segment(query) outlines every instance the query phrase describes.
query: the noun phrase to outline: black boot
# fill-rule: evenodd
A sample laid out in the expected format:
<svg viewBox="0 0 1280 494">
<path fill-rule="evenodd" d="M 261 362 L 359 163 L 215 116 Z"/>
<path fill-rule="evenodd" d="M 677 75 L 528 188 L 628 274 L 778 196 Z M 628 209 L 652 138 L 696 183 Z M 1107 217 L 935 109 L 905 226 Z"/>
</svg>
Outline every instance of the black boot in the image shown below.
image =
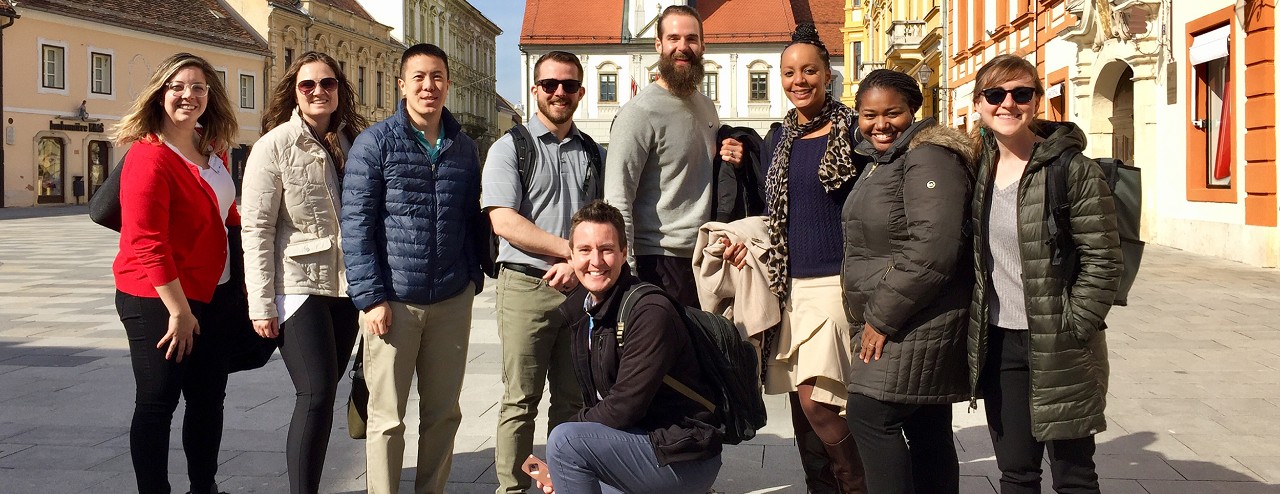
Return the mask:
<svg viewBox="0 0 1280 494">
<path fill-rule="evenodd" d="M 822 441 L 814 431 L 800 406 L 797 392 L 790 392 L 790 397 L 793 427 L 795 432 L 795 438 L 800 455 L 801 462 L 805 475 L 805 482 L 809 494 L 836 494 L 840 492 L 833 473 L 827 451 Z"/>
<path fill-rule="evenodd" d="M 840 488 L 839 492 L 843 494 L 866 494 L 867 490 L 864 467 L 852 435 L 850 434 L 836 444 L 823 444 L 830 459 L 831 470 Z"/>
</svg>

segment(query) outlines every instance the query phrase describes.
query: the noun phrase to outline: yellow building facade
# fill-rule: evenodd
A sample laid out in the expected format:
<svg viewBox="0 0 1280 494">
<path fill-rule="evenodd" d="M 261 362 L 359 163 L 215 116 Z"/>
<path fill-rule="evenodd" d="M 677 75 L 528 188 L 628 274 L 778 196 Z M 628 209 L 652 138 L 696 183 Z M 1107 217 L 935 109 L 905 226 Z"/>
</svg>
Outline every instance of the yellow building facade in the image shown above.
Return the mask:
<svg viewBox="0 0 1280 494">
<path fill-rule="evenodd" d="M 848 18 L 845 29 L 851 34 L 862 31 L 862 62 L 857 73 L 859 79 L 872 70 L 886 68 L 906 73 L 920 80 L 926 101 L 916 117 L 935 117 L 940 110 L 939 98 L 945 91 L 945 84 L 940 86 L 942 63 L 944 36 L 944 6 L 941 0 L 850 0 L 847 5 Z M 856 19 L 859 9 L 862 15 L 862 20 Z M 850 86 L 856 91 L 856 83 Z"/>
<path fill-rule="evenodd" d="M 392 27 L 379 23 L 357 3 L 351 0 L 302 0 L 265 2 L 261 0 L 226 0 L 228 5 L 241 15 L 257 34 L 266 39 L 272 54 L 264 71 L 267 75 L 264 88 L 270 93 L 294 59 L 307 51 L 319 51 L 337 59 L 354 90 L 356 110 L 372 123 L 380 121 L 393 114 L 400 97 L 396 84 L 399 61 L 405 47 L 391 36 Z"/>
<path fill-rule="evenodd" d="M 846 75 L 841 100 L 844 104 L 853 107 L 856 93 L 862 74 L 862 63 L 866 60 L 864 46 L 867 34 L 865 28 L 863 6 L 864 0 L 845 0 L 845 20 L 841 32 L 846 53 L 844 60 L 844 71 Z"/>
<path fill-rule="evenodd" d="M 64 3 L 29 0 L 16 7 L 18 18 L 3 33 L 4 148 L 3 171 L 3 207 L 64 204 L 88 201 L 126 149 L 116 148 L 110 134 L 162 60 L 177 52 L 191 52 L 208 60 L 222 76 L 239 124 L 240 133 L 231 145 L 232 172 L 239 172 L 248 148 L 259 136 L 260 109 L 264 106 L 262 84 L 267 46 L 225 10 L 207 11 L 208 21 L 153 22 L 149 31 L 135 17 L 121 12 L 103 13 L 104 9 L 85 6 L 68 7 Z M 159 14 L 161 2 L 155 2 Z"/>
</svg>

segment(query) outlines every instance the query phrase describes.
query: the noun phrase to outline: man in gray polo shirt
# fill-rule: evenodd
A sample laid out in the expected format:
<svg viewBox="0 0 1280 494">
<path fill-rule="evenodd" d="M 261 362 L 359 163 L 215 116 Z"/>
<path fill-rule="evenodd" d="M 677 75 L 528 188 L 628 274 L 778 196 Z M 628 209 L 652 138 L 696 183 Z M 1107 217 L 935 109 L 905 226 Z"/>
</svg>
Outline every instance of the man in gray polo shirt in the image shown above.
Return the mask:
<svg viewBox="0 0 1280 494">
<path fill-rule="evenodd" d="M 601 196 L 601 170 L 593 170 L 587 146 L 595 147 L 601 158 L 604 152 L 576 128 L 571 118 L 586 90 L 582 89 L 583 66 L 574 54 L 554 50 L 540 57 L 534 67 L 535 83 L 531 90 L 539 108 L 527 127 L 538 155 L 526 180 L 520 174 L 514 138 L 508 133 L 490 148 L 482 175 L 482 204 L 500 241 L 496 308 L 503 355 L 503 380 L 505 387 L 498 418 L 495 459 L 499 485 L 497 493 L 524 493 L 532 480 L 519 468 L 532 451 L 536 418 L 545 383 L 549 381 L 551 398 L 547 431 L 570 419 L 583 405 L 570 357 L 570 327 L 558 309 L 565 299 L 565 292 L 577 286 L 577 279 L 566 261 L 570 256 L 568 237 L 572 215 L 585 204 Z"/>
</svg>

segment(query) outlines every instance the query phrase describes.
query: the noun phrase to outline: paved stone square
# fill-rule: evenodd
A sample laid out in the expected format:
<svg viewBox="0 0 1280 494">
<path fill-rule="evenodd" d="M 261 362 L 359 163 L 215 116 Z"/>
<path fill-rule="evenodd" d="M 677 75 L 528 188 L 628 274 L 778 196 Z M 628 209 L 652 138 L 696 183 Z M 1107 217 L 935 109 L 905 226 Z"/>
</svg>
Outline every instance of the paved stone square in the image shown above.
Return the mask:
<svg viewBox="0 0 1280 494">
<path fill-rule="evenodd" d="M 1111 361 L 1109 430 L 1098 437 L 1098 468 L 1106 493 L 1280 493 L 1280 271 L 1255 268 L 1151 245 L 1128 307 L 1114 309 L 1107 322 Z M 128 431 L 134 389 L 124 333 L 114 309 L 111 271 L 118 235 L 89 222 L 82 207 L 0 210 L 0 422 L 0 493 L 136 492 L 128 449 Z M 264 368 L 230 377 L 219 484 L 227 492 L 287 493 L 284 450 L 294 391 L 278 355 Z M 465 415 L 455 443 L 449 493 L 489 493 L 497 486 L 493 469 L 493 438 L 501 390 L 492 286 L 477 298 L 461 407 Z M 784 400 L 769 396 L 771 423 L 755 441 L 727 448 L 716 491 L 728 493 L 767 492 L 803 493 L 802 479 Z M 968 412 L 963 404 L 956 406 L 955 421 L 964 493 L 994 493 L 998 476 L 982 412 Z M 360 492 L 364 486 L 363 443 L 347 438 L 344 404 L 338 404 L 325 477 L 325 492 Z M 169 471 L 176 493 L 186 489 L 178 419 L 173 434 Z M 413 479 L 413 467 L 405 469 L 405 479 Z"/>
</svg>

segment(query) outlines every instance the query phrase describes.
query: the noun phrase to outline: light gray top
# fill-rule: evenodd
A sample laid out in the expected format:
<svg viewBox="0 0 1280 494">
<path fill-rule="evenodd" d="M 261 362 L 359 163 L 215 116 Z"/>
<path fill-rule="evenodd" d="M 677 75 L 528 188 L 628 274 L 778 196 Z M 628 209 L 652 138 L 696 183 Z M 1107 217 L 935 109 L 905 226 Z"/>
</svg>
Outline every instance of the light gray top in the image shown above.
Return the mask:
<svg viewBox="0 0 1280 494">
<path fill-rule="evenodd" d="M 1017 210 L 1019 183 L 1015 182 L 1002 189 L 998 187 L 993 188 L 987 231 L 988 247 L 985 252 L 986 261 L 992 268 L 992 285 L 994 296 L 989 299 L 988 317 L 990 323 L 1002 328 L 1024 330 L 1029 328 L 1022 274 L 1022 266 L 1019 244 Z"/>
<path fill-rule="evenodd" d="M 514 209 L 544 231 L 563 238 L 568 238 L 572 215 L 589 201 L 598 198 L 600 186 L 590 187 L 595 191 L 589 192 L 583 189 L 584 181 L 590 161 L 578 129 L 574 126 L 564 140 L 560 140 L 535 115 L 526 126 L 536 142 L 538 158 L 534 166 L 530 190 L 526 192 L 518 172 L 515 145 L 511 135 L 505 134 L 490 147 L 482 173 L 481 208 L 506 207 Z M 505 239 L 500 239 L 497 261 L 526 264 L 542 269 L 548 269 L 555 260 L 550 257 L 526 252 L 512 245 Z"/>
<path fill-rule="evenodd" d="M 648 86 L 620 109 L 612 125 L 605 176 L 605 199 L 620 210 L 626 222 L 630 261 L 634 262 L 634 255 L 662 255 L 691 258 L 697 239 L 698 229 L 710 219 L 712 206 L 713 157 L 717 147 L 715 139 L 720 123 L 714 104 L 708 97 L 698 92 L 680 99 L 656 83 Z"/>
</svg>

